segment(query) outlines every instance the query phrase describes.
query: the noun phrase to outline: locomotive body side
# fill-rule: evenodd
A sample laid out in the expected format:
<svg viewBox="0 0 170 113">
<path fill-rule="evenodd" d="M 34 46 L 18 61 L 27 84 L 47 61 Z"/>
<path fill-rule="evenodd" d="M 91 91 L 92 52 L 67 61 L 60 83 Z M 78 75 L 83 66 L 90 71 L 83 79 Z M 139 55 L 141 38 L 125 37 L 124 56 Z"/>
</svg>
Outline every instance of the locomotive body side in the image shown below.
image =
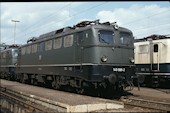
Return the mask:
<svg viewBox="0 0 170 113">
<path fill-rule="evenodd" d="M 22 82 L 27 82 L 33 84 L 44 83 L 53 87 L 58 88 L 61 86 L 70 86 L 76 88 L 80 92 L 88 87 L 95 89 L 101 87 L 110 90 L 114 89 L 119 90 L 133 85 L 131 77 L 133 76 L 134 72 L 134 65 L 132 61 L 133 57 L 133 48 L 134 50 L 133 41 L 134 41 L 132 33 L 130 30 L 120 27 L 116 29 L 111 25 L 96 24 L 98 25 L 92 25 L 65 32 L 60 33 L 52 36 L 47 36 L 46 38 L 40 39 L 31 43 L 24 45 L 19 48 L 19 54 L 17 66 L 17 79 Z"/>
</svg>

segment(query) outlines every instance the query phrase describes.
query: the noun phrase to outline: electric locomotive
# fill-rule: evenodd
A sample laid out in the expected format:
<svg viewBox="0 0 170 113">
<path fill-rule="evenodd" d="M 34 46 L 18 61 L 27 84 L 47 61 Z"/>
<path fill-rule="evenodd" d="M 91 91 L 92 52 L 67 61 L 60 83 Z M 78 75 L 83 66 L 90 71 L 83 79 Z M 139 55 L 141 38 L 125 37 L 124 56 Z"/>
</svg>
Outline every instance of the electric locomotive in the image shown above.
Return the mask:
<svg viewBox="0 0 170 113">
<path fill-rule="evenodd" d="M 11 80 L 15 80 L 16 78 L 15 69 L 16 71 L 16 65 L 18 53 L 18 47 L 21 45 L 7 45 L 3 47 L 2 48 L 4 49 L 1 49 L 0 54 L 0 75 L 1 75 L 0 77 L 3 78 Z"/>
<path fill-rule="evenodd" d="M 167 84 L 166 87 L 170 87 L 168 86 L 168 82 L 170 82 L 170 38 L 169 36 L 159 35 L 152 35 L 145 38 L 140 39 L 136 39 L 135 44 L 134 42 L 135 50 L 135 60 L 136 70 L 136 74 L 138 77 L 139 82 L 143 85 L 145 85 L 153 87 L 158 87 L 164 84 L 164 85 Z"/>
<path fill-rule="evenodd" d="M 72 27 L 67 27 L 43 34 L 38 37 L 34 37 L 28 40 L 27 43 L 19 48 L 19 53 L 16 72 L 17 74 L 17 78 L 20 82 L 24 82 L 34 84 L 42 84 L 49 85 L 57 89 L 65 86 L 74 88 L 77 92 L 82 93 L 86 90 L 90 90 L 92 92 L 98 92 L 103 93 L 110 92 L 117 90 L 132 90 L 133 84 L 132 79 L 134 75 L 134 51 L 134 44 L 133 46 L 134 38 L 132 32 L 126 28 L 120 27 L 115 23 L 117 22 L 112 23 L 108 22 L 100 23 L 98 19 L 94 21 L 83 21 L 77 24 Z"/>
</svg>

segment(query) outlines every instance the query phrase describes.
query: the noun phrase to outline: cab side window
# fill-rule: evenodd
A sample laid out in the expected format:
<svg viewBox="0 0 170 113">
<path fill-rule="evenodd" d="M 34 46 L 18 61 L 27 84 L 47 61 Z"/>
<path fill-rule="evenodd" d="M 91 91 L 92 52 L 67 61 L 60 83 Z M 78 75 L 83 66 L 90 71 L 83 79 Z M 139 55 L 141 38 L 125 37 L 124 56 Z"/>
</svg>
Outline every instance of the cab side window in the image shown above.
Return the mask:
<svg viewBox="0 0 170 113">
<path fill-rule="evenodd" d="M 154 52 L 158 52 L 158 44 L 154 44 Z"/>
</svg>

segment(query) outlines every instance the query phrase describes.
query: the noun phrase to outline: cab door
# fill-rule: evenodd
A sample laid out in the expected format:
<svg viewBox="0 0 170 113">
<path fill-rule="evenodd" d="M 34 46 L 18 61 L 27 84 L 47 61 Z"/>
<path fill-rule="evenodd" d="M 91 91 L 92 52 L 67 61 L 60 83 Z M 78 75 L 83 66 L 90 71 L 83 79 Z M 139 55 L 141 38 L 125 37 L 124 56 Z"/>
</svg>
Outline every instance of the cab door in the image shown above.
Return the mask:
<svg viewBox="0 0 170 113">
<path fill-rule="evenodd" d="M 83 57 L 83 40 L 84 42 L 83 32 L 78 32 L 76 35 L 76 40 L 75 44 L 76 42 L 75 51 L 75 63 L 77 63 L 81 64 L 83 62 L 82 59 L 83 61 L 82 55 Z"/>
<path fill-rule="evenodd" d="M 154 44 L 153 42 L 152 46 L 153 50 L 152 48 L 153 51 L 151 57 L 152 57 L 152 61 L 151 66 L 152 71 L 159 71 L 159 59 L 160 55 L 159 57 L 160 50 L 159 52 L 160 48 L 159 50 L 160 46 L 161 45 L 156 43 Z"/>
</svg>

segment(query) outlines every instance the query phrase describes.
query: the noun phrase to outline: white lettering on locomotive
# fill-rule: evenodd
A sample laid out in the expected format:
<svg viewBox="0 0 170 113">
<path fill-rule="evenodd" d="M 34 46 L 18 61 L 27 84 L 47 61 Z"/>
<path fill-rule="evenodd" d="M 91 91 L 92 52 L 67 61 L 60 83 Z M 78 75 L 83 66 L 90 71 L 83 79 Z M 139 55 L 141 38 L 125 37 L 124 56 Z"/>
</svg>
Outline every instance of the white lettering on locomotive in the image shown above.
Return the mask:
<svg viewBox="0 0 170 113">
<path fill-rule="evenodd" d="M 113 68 L 113 71 L 116 72 L 125 72 L 125 68 Z"/>
</svg>

